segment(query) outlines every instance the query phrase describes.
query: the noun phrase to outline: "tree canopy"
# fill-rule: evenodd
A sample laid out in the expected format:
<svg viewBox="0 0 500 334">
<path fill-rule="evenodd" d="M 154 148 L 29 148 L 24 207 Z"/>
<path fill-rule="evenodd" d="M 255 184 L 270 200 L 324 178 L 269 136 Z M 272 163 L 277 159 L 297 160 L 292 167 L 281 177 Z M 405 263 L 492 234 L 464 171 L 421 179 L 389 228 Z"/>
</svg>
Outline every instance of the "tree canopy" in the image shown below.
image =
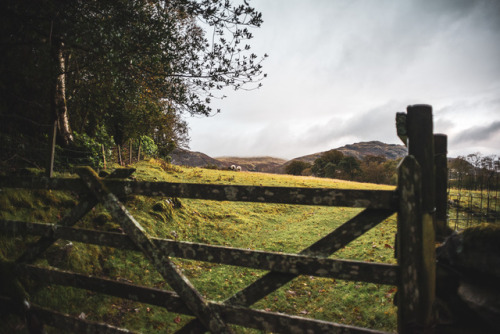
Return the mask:
<svg viewBox="0 0 500 334">
<path fill-rule="evenodd" d="M 181 113 L 208 115 L 212 113 L 211 100 L 225 88 L 257 88 L 264 76 L 261 63 L 267 55 L 258 56 L 251 52 L 248 42 L 253 36 L 251 30 L 262 25 L 262 15 L 244 1 L 236 5 L 227 0 L 174 0 L 154 1 L 132 0 L 51 0 L 29 1 L 7 0 L 0 3 L 0 41 L 3 51 L 0 57 L 0 87 L 2 98 L 0 109 L 3 133 L 39 133 L 39 140 L 50 131 L 41 131 L 40 125 L 49 125 L 57 120 L 59 144 L 68 145 L 73 141 L 73 131 L 94 136 L 105 134 L 113 137 L 116 144 L 122 144 L 128 139 L 146 135 L 169 147 L 187 142 L 187 126 L 180 116 Z"/>
<path fill-rule="evenodd" d="M 338 170 L 338 166 L 341 161 L 344 157 L 344 154 L 340 151 L 334 149 L 322 153 L 321 156 L 316 159 L 315 160 L 312 167 L 312 173 L 317 176 L 322 177 L 336 178 L 336 171 Z"/>
</svg>

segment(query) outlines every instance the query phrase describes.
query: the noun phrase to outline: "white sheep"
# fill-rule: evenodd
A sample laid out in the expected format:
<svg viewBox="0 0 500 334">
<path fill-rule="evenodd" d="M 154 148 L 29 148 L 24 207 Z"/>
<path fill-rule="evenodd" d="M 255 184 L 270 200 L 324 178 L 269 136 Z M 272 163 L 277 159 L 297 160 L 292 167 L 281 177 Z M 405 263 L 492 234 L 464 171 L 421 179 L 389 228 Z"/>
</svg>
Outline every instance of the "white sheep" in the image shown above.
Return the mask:
<svg viewBox="0 0 500 334">
<path fill-rule="evenodd" d="M 242 167 L 241 166 L 237 166 L 236 169 L 236 171 L 241 171 L 242 169 Z"/>
<path fill-rule="evenodd" d="M 235 171 L 236 170 L 236 166 L 235 165 L 231 165 L 230 168 L 231 170 Z"/>
</svg>

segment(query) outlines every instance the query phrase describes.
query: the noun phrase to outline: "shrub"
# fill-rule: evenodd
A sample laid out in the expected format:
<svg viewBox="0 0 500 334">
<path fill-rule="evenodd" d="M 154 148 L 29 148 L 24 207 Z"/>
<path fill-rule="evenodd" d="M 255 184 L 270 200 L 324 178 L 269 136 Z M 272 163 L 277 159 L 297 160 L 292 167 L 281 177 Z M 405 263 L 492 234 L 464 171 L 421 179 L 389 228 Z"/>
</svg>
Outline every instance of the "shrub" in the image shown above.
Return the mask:
<svg viewBox="0 0 500 334">
<path fill-rule="evenodd" d="M 321 177 L 335 177 L 336 175 L 337 166 L 344 157 L 344 155 L 341 151 L 335 150 L 330 150 L 322 153 L 320 157 L 315 160 L 312 167 L 312 171 L 314 175 Z"/>
<path fill-rule="evenodd" d="M 74 146 L 75 144 L 74 150 L 68 150 L 69 152 L 64 156 L 71 156 L 71 161 L 69 161 L 71 165 L 89 165 L 96 169 L 103 167 L 102 150 L 101 144 L 95 139 L 89 136 L 85 133 L 81 134 L 74 132 Z"/>
<path fill-rule="evenodd" d="M 286 174 L 295 175 L 302 175 L 303 171 L 311 167 L 311 164 L 303 161 L 298 160 L 294 160 L 289 164 L 285 167 L 285 172 Z"/>
<path fill-rule="evenodd" d="M 152 138 L 151 138 L 147 136 L 141 136 L 139 139 L 139 143 L 143 154 L 148 157 L 157 157 L 158 153 L 158 147 Z"/>
</svg>

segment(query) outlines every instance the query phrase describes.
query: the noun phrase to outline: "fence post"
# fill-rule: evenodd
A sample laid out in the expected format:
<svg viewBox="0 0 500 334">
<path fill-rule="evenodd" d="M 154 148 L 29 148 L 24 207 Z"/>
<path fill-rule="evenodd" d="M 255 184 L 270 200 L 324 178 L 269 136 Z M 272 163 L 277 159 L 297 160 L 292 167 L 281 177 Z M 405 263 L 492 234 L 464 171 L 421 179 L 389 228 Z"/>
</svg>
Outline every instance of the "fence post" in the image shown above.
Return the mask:
<svg viewBox="0 0 500 334">
<path fill-rule="evenodd" d="M 47 176 L 52 179 L 53 175 L 54 166 L 55 154 L 56 139 L 57 133 L 57 120 L 55 120 L 52 127 L 51 136 L 51 141 L 49 151 L 50 149 L 49 160 L 47 166 Z"/>
<path fill-rule="evenodd" d="M 121 149 L 121 145 L 117 145 L 118 157 L 118 162 L 120 166 L 123 166 L 122 156 Z"/>
<path fill-rule="evenodd" d="M 451 234 L 452 230 L 447 226 L 447 197 L 448 179 L 447 156 L 447 136 L 443 134 L 435 134 L 434 137 L 435 157 L 436 187 L 436 223 L 435 227 L 436 233 L 436 238 L 442 241 L 446 237 Z"/>
<path fill-rule="evenodd" d="M 129 165 L 133 164 L 132 163 L 132 155 L 133 157 L 132 150 L 132 141 L 133 140 L 129 139 Z"/>
<path fill-rule="evenodd" d="M 419 164 L 413 156 L 408 156 L 403 159 L 398 167 L 398 189 L 399 198 L 397 228 L 398 232 L 396 240 L 396 252 L 398 264 L 400 268 L 400 283 L 398 287 L 397 297 L 398 315 L 398 333 L 408 334 L 416 331 L 418 313 L 420 309 L 420 301 L 422 297 L 421 290 L 419 283 L 420 249 L 422 232 L 421 187 L 421 180 L 422 176 Z"/>
<path fill-rule="evenodd" d="M 417 267 L 418 276 L 419 306 L 416 312 L 416 316 L 417 326 L 426 333 L 432 332 L 434 321 L 435 281 L 436 269 L 435 244 L 435 206 L 436 202 L 435 189 L 434 141 L 433 130 L 432 107 L 428 105 L 414 105 L 407 108 L 407 116 L 408 154 L 414 156 L 420 166 L 422 175 L 421 180 L 422 213 L 420 225 L 421 232 L 418 232 L 420 240 L 417 248 L 419 257 Z"/>
<path fill-rule="evenodd" d="M 138 148 L 137 159 L 138 163 L 141 159 L 140 156 L 141 158 L 141 145 L 142 143 L 140 137 L 139 139 L 139 143 Z"/>
<path fill-rule="evenodd" d="M 106 160 L 106 156 L 104 144 L 101 144 L 102 155 L 103 161 L 103 168 L 106 169 L 107 167 Z"/>
</svg>

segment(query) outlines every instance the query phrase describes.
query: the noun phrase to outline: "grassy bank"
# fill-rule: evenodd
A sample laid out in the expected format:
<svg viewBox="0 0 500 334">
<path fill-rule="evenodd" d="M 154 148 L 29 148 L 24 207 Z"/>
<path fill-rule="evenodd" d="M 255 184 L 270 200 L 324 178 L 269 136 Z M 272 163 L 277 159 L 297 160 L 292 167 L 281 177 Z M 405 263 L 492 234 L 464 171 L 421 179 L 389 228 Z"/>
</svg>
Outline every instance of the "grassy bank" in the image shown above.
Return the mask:
<svg viewBox="0 0 500 334">
<path fill-rule="evenodd" d="M 233 202 L 222 202 L 180 199 L 180 203 L 163 198 L 151 198 L 136 196 L 126 201 L 127 207 L 151 236 L 237 247 L 284 252 L 299 252 L 358 213 L 358 209 Z M 252 307 L 395 332 L 396 324 L 396 310 L 393 304 L 395 287 L 301 276 L 257 303 Z M 87 319 L 104 321 L 146 333 L 173 332 L 192 319 L 188 316 L 165 312 L 162 308 L 123 300 L 82 290 L 56 286 L 43 287 L 30 283 L 31 298 L 34 302 L 76 315 L 84 315 Z M 164 281 L 139 253 L 74 243 L 69 252 L 66 241 L 58 241 L 37 264 L 44 266 L 52 265 L 82 273 L 117 279 L 160 288 L 169 288 Z M 317 178 L 243 172 L 223 171 L 172 166 L 156 160 L 135 164 L 137 179 L 154 181 L 283 186 L 343 188 L 356 189 L 391 189 L 384 186 Z M 173 259 L 201 293 L 211 300 L 223 301 L 265 273 L 257 270 L 178 259 Z M 45 191 L 29 192 L 6 190 L 0 193 L 1 218 L 33 220 L 52 223 L 77 203 L 77 198 L 66 193 Z M 396 227 L 396 217 L 392 217 L 332 256 L 365 261 L 395 263 L 393 246 Z M 109 230 L 120 230 L 118 226 L 99 205 L 77 226 Z M 1 237 L 2 256 L 13 259 L 22 251 L 25 239 Z M 235 330 L 242 333 L 255 331 L 238 328 Z"/>
</svg>

